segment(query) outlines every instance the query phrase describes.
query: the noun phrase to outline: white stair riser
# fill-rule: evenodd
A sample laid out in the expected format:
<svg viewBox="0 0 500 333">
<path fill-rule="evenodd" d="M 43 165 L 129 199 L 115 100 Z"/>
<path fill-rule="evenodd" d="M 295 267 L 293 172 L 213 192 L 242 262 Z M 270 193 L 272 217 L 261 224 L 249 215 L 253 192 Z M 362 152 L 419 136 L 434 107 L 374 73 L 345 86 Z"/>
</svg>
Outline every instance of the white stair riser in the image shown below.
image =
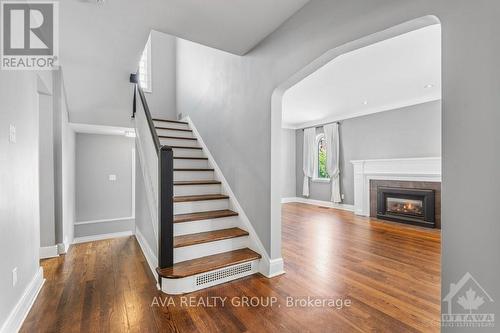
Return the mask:
<svg viewBox="0 0 500 333">
<path fill-rule="evenodd" d="M 183 278 L 175 279 L 162 278 L 161 288 L 164 293 L 172 295 L 176 295 L 183 294 L 206 288 L 241 278 L 250 275 L 257 273 L 259 265 L 260 260 L 256 260 L 249 262 L 251 265 L 251 270 L 246 272 L 231 276 L 204 284 L 200 285 L 196 284 L 197 277 L 202 276 L 208 273 L 213 272 L 223 271 L 229 268 L 240 266 L 242 264 L 235 265 L 218 270 L 214 270 L 209 272 L 187 277 Z"/>
<path fill-rule="evenodd" d="M 231 228 L 239 225 L 239 216 L 234 216 L 232 217 L 222 218 L 188 222 L 178 223 L 174 223 L 174 236 L 198 233 Z"/>
<path fill-rule="evenodd" d="M 174 186 L 174 196 L 199 195 L 208 194 L 220 194 L 221 192 L 221 185 L 219 184 L 215 184 L 213 185 L 180 185 Z"/>
<path fill-rule="evenodd" d="M 173 148 L 174 156 L 175 157 L 205 157 L 202 149 L 186 149 L 178 148 Z"/>
<path fill-rule="evenodd" d="M 182 181 L 203 180 L 213 180 L 214 178 L 214 172 L 212 171 L 174 171 L 174 181 Z"/>
<path fill-rule="evenodd" d="M 185 159 L 174 159 L 174 168 L 209 168 L 209 165 L 208 160 Z"/>
<path fill-rule="evenodd" d="M 162 145 L 175 146 L 198 147 L 199 147 L 197 140 L 176 139 L 164 138 L 160 138 L 160 142 Z"/>
<path fill-rule="evenodd" d="M 240 237 L 217 241 L 200 244 L 178 248 L 174 248 L 174 263 L 176 263 L 197 258 L 231 251 L 241 249 L 247 247 L 248 243 L 248 236 Z"/>
<path fill-rule="evenodd" d="M 221 200 L 208 200 L 202 201 L 184 202 L 174 203 L 174 214 L 185 214 L 199 212 L 228 209 L 229 205 L 229 199 L 223 199 Z"/>
<path fill-rule="evenodd" d="M 165 127 L 179 129 L 189 129 L 189 128 L 188 124 L 175 123 L 171 122 L 157 121 L 153 121 L 156 128 L 157 127 Z"/>
<path fill-rule="evenodd" d="M 165 136 L 184 137 L 189 138 L 193 138 L 194 136 L 192 132 L 185 131 L 181 131 L 160 129 L 157 128 L 156 130 L 158 135 Z M 162 126 L 165 127 L 167 126 Z"/>
</svg>

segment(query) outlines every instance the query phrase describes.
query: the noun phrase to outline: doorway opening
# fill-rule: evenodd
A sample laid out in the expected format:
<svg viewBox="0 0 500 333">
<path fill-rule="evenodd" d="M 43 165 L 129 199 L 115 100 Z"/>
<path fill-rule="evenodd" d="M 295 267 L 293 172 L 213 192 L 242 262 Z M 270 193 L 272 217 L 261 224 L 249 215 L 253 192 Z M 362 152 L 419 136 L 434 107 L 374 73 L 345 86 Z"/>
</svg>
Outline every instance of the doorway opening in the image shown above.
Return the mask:
<svg viewBox="0 0 500 333">
<path fill-rule="evenodd" d="M 325 281 L 331 281 L 334 276 L 349 276 L 361 285 L 374 286 L 384 295 L 384 278 L 400 282 L 402 295 L 410 292 L 405 285 L 422 285 L 427 291 L 423 298 L 432 299 L 432 310 L 422 308 L 427 317 L 440 322 L 440 266 L 441 124 L 441 24 L 435 16 L 426 16 L 352 42 L 329 51 L 297 73 L 275 90 L 272 102 L 272 146 L 271 178 L 272 250 L 279 254 L 283 246 L 285 267 L 288 271 L 298 267 L 320 286 Z M 413 270 L 430 269 L 423 280 L 402 278 L 384 261 L 387 256 Z M 385 196 L 383 205 L 377 205 L 388 188 L 394 193 L 410 193 L 411 196 Z M 349 289 L 349 282 L 333 286 L 339 292 Z M 425 254 L 408 244 L 425 244 Z M 396 221 L 395 214 L 405 217 Z M 382 215 L 378 210 L 383 206 L 385 210 Z M 359 262 L 363 262 L 363 268 L 357 268 Z M 358 280 L 350 274 L 363 278 Z M 298 257 L 302 263 L 294 262 Z"/>
</svg>

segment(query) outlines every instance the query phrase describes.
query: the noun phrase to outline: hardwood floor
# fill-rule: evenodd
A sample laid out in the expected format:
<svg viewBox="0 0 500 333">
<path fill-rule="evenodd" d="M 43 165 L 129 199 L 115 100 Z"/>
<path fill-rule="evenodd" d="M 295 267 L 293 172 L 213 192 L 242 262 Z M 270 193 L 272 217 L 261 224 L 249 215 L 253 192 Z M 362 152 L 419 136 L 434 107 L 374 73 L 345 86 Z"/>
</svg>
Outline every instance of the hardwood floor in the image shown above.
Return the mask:
<svg viewBox="0 0 500 333">
<path fill-rule="evenodd" d="M 440 312 L 440 231 L 422 229 L 357 217 L 348 212 L 300 204 L 284 204 L 283 209 L 283 252 L 286 274 L 270 279 L 257 275 L 183 296 L 169 297 L 156 290 L 153 277 L 135 238 L 131 237 L 73 245 L 66 256 L 42 261 L 47 281 L 24 324 L 21 332 L 278 332 L 438 332 Z M 308 296 L 321 299 L 337 299 L 350 300 L 351 304 L 344 302 L 342 309 L 329 306 L 303 308 Z M 275 297 L 276 303 L 268 303 L 266 297 Z M 228 297 L 223 305 L 218 297 Z M 300 306 L 287 307 L 295 302 Z M 186 304 L 187 300 L 196 304 Z M 168 304 L 161 306 L 160 301 Z"/>
</svg>

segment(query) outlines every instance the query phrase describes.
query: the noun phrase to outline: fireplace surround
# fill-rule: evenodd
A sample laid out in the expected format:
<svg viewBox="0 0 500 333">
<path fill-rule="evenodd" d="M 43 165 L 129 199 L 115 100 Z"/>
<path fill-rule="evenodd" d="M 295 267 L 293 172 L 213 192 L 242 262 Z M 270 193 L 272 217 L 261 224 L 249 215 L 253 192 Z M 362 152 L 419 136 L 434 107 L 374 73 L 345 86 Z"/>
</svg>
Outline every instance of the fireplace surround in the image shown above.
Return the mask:
<svg viewBox="0 0 500 333">
<path fill-rule="evenodd" d="M 435 207 L 435 191 L 431 189 L 422 189 L 381 186 L 377 188 L 377 218 L 389 220 L 403 223 L 428 227 L 432 228 L 436 228 Z"/>
<path fill-rule="evenodd" d="M 354 176 L 354 212 L 356 215 L 369 216 L 376 218 L 377 212 L 377 204 L 376 195 L 378 186 L 411 188 L 422 189 L 433 189 L 435 192 L 435 204 L 436 228 L 441 229 L 441 158 L 437 157 L 428 157 L 426 158 L 410 158 L 388 159 L 358 160 L 352 160 Z"/>
</svg>

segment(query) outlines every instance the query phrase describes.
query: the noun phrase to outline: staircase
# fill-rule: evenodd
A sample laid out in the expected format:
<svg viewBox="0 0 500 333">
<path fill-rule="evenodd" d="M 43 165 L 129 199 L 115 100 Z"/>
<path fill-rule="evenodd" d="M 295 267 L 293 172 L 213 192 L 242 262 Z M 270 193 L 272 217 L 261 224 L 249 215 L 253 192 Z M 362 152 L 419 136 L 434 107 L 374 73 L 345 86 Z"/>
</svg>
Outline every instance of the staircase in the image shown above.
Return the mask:
<svg viewBox="0 0 500 333">
<path fill-rule="evenodd" d="M 250 249 L 249 232 L 244 228 L 238 213 L 234 209 L 233 199 L 228 194 L 222 183 L 217 177 L 216 172 L 188 123 L 176 120 L 152 119 L 156 133 L 161 145 L 171 147 L 173 152 L 173 266 L 157 268 L 161 289 L 168 294 L 179 294 L 201 289 L 243 277 L 257 272 L 261 255 Z"/>
</svg>

